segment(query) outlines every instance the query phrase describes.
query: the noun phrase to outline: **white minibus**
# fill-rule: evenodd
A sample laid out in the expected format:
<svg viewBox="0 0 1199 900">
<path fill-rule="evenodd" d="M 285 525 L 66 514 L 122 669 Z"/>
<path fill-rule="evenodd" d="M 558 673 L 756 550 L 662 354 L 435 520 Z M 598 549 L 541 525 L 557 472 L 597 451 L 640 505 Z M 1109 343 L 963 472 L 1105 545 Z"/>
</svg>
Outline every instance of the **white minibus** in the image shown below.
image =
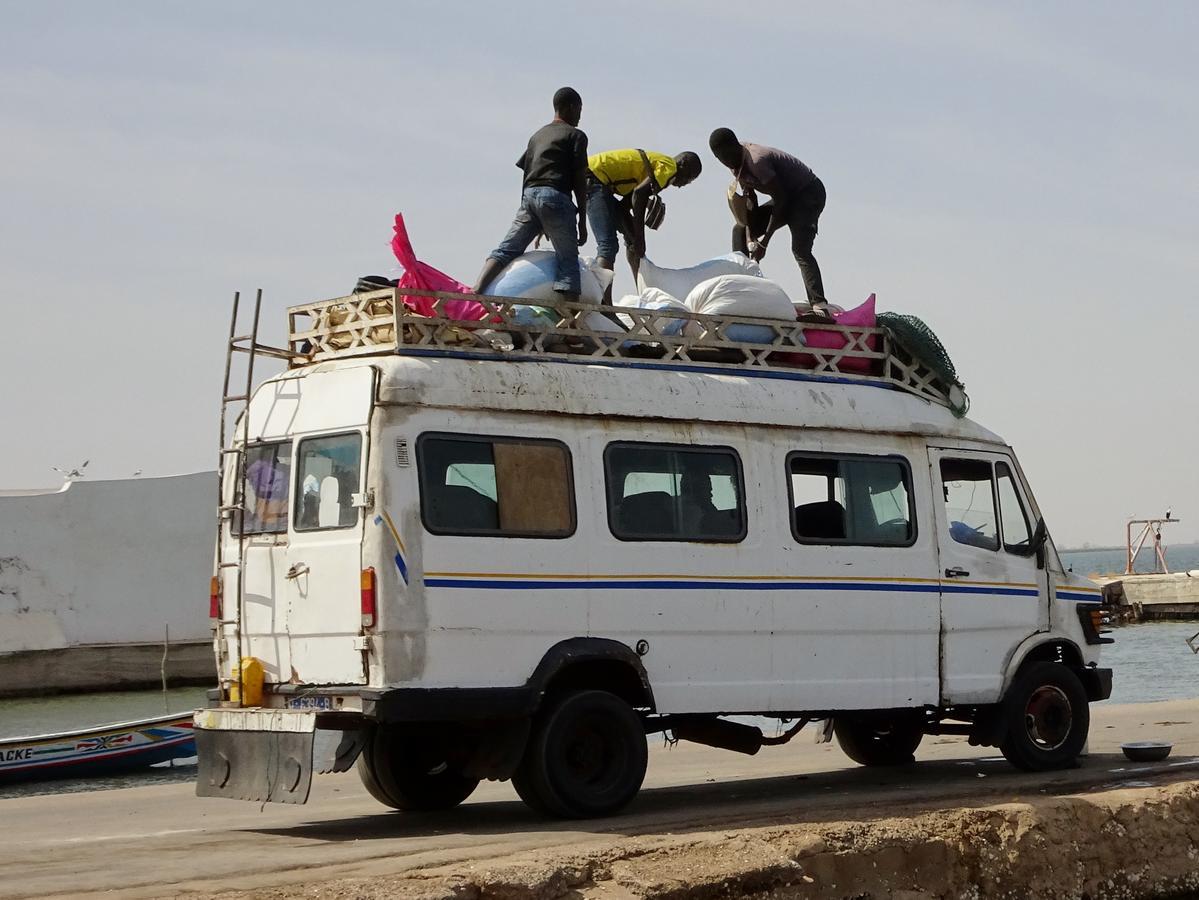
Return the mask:
<svg viewBox="0 0 1199 900">
<path fill-rule="evenodd" d="M 525 803 L 551 816 L 611 815 L 636 796 L 646 771 L 648 733 L 750 753 L 787 739 L 808 722 L 826 722 L 848 756 L 867 767 L 911 764 L 924 734 L 958 734 L 999 749 L 1019 769 L 1042 770 L 1072 765 L 1088 738 L 1088 703 L 1110 696 L 1111 672 L 1099 665 L 1103 618 L 1099 588 L 1064 568 L 1014 452 L 999 436 L 961 415 L 962 394 L 888 331 L 694 315 L 681 331 L 660 314 L 623 311 L 620 329 L 595 326 L 585 307 L 561 303 L 559 326 L 538 332 L 516 323 L 519 301 L 487 300 L 488 317 L 472 323 L 414 315 L 388 291 L 293 307 L 286 351 L 231 333 L 231 349 L 287 358 L 289 367 L 227 403 L 246 402 L 223 447 L 221 515 L 211 606 L 219 684 L 196 717 L 200 795 L 305 803 L 313 774 L 357 767 L 367 788 L 382 804 L 408 811 L 445 809 L 464 801 L 482 779 L 510 780 Z M 770 328 L 771 339 L 748 343 L 725 338 L 729 323 Z M 744 717 L 772 717 L 790 723 L 782 737 L 767 737 Z M 804 348 L 813 328 L 839 335 L 837 350 Z"/>
</svg>

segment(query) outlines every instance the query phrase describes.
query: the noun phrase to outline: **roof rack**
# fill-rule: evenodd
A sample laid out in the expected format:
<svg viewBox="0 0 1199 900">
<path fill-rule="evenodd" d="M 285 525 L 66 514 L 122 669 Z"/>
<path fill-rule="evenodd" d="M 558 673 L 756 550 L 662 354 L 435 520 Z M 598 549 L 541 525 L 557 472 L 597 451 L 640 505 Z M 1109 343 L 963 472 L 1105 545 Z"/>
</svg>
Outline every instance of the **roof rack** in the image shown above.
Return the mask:
<svg viewBox="0 0 1199 900">
<path fill-rule="evenodd" d="M 805 374 L 814 378 L 893 387 L 946 407 L 963 416 L 968 402 L 960 385 L 945 381 L 885 328 L 850 327 L 744 316 L 707 315 L 682 311 L 600 306 L 593 304 L 392 288 L 288 307 L 291 367 L 332 359 L 381 354 L 466 356 L 471 358 L 521 360 L 554 359 L 608 363 L 655 360 L 658 364 L 729 372 L 764 369 Z M 485 314 L 478 320 L 455 319 L 446 309 L 454 300 L 480 303 Z M 844 345 L 835 349 L 810 346 L 804 335 L 827 331 L 842 336 Z M 428 315 L 417 314 L 397 298 L 427 298 Z M 748 336 L 760 339 L 752 341 L 735 339 Z"/>
</svg>

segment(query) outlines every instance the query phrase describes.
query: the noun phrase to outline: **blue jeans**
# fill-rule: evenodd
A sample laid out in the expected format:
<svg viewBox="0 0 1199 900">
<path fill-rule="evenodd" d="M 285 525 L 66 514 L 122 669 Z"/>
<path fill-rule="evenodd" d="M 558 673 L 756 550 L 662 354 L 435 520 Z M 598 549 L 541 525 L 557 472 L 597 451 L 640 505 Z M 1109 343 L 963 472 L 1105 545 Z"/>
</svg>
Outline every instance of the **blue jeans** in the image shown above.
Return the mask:
<svg viewBox="0 0 1199 900">
<path fill-rule="evenodd" d="M 617 238 L 618 228 L 618 211 L 619 199 L 611 190 L 592 176 L 588 181 L 588 193 L 587 216 L 597 247 L 597 257 L 611 262 L 615 261 L 619 247 Z"/>
<path fill-rule="evenodd" d="M 553 290 L 562 293 L 579 294 L 581 290 L 580 269 L 578 251 L 577 210 L 569 194 L 547 186 L 534 186 L 523 189 L 521 205 L 507 234 L 497 249 L 491 252 L 490 257 L 506 265 L 525 252 L 536 236 L 543 232 L 551 243 L 557 256 L 557 270 Z"/>
</svg>

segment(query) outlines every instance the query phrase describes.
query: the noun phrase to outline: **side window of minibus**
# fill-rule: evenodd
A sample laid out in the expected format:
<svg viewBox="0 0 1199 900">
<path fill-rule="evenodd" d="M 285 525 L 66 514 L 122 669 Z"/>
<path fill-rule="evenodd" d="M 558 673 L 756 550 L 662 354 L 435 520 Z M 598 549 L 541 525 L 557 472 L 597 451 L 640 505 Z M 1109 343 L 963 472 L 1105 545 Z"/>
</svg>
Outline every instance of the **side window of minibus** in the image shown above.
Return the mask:
<svg viewBox="0 0 1199 900">
<path fill-rule="evenodd" d="M 946 458 L 941 460 L 940 467 L 950 535 L 956 542 L 989 550 L 999 550 L 999 533 L 995 505 L 992 468 L 991 463 L 984 460 Z"/>
<path fill-rule="evenodd" d="M 788 458 L 788 467 L 793 534 L 798 542 L 817 544 L 841 543 L 864 546 L 908 546 L 915 541 L 915 523 L 911 500 L 909 467 L 901 458 L 845 456 L 793 453 Z"/>
<path fill-rule="evenodd" d="M 604 454 L 609 525 L 613 535 L 622 540 L 738 542 L 745 538 L 746 518 L 739 456 L 730 449 L 636 443 L 614 443 L 607 446 Z"/>
<path fill-rule="evenodd" d="M 352 504 L 352 495 L 360 490 L 362 439 L 360 433 L 348 433 L 300 440 L 297 457 L 297 492 L 294 528 L 297 532 L 344 528 L 358 524 L 358 509 Z"/>
<path fill-rule="evenodd" d="M 575 532 L 575 507 L 570 454 L 565 445 L 557 441 L 460 435 L 424 434 L 417 441 L 422 517 L 426 528 L 434 534 L 562 538 Z"/>
<path fill-rule="evenodd" d="M 291 442 L 278 442 L 266 444 L 253 445 L 246 450 L 245 458 L 244 534 L 279 534 L 287 531 L 291 467 Z"/>
<path fill-rule="evenodd" d="M 1027 550 L 1031 536 L 1029 521 L 1016 487 L 1014 475 L 1007 463 L 999 462 L 996 465 L 1001 522 L 1005 551 L 1019 555 L 1027 555 Z"/>
</svg>

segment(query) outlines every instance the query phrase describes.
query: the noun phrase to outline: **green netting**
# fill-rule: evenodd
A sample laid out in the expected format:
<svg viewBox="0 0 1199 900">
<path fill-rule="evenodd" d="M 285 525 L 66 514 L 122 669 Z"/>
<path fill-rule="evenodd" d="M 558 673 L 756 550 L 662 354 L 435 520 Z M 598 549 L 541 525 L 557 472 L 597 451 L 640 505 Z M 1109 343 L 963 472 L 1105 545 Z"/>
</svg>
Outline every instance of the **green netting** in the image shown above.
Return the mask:
<svg viewBox="0 0 1199 900">
<path fill-rule="evenodd" d="M 929 326 L 916 316 L 892 312 L 880 312 L 877 316 L 877 325 L 888 330 L 900 345 L 944 384 L 951 399 L 951 409 L 956 416 L 963 417 L 969 406 L 969 400 L 957 375 L 956 370 L 944 346 Z M 948 390 L 955 387 L 956 391 Z"/>
</svg>

